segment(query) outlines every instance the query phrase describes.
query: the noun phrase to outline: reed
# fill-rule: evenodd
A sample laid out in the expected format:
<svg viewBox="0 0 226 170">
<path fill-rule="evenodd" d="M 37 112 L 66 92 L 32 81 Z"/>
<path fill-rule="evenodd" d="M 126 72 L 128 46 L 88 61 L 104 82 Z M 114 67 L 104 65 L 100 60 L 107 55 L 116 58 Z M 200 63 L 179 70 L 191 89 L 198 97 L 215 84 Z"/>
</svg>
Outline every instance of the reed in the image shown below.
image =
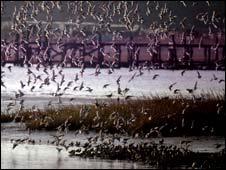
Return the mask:
<svg viewBox="0 0 226 170">
<path fill-rule="evenodd" d="M 1 123 L 13 122 L 12 121 L 14 120 L 15 114 L 9 114 L 1 113 Z"/>
<path fill-rule="evenodd" d="M 92 130 L 97 131 L 102 130 L 109 133 L 125 133 L 131 135 L 139 134 L 139 135 L 148 137 L 155 136 L 160 134 L 164 136 L 191 135 L 223 135 L 224 131 L 225 111 L 225 101 L 223 98 L 216 95 L 213 99 L 208 96 L 202 96 L 202 98 L 190 99 L 178 97 L 174 98 L 164 98 L 157 96 L 151 98 L 147 98 L 132 100 L 122 100 L 118 102 L 97 102 L 96 105 L 84 105 L 53 107 L 49 107 L 42 110 L 26 110 L 17 112 L 12 115 L 1 114 L 1 122 L 13 121 L 12 116 L 16 122 L 24 122 L 27 128 L 34 129 L 56 130 L 57 128 L 73 130 L 83 129 L 84 130 Z"/>
</svg>

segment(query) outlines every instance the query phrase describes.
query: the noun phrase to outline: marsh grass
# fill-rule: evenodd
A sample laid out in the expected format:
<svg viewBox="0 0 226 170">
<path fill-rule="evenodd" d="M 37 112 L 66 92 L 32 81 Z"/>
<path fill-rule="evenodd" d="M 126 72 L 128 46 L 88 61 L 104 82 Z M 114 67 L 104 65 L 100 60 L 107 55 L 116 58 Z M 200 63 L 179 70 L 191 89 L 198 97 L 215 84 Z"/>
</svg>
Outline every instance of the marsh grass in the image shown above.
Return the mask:
<svg viewBox="0 0 226 170">
<path fill-rule="evenodd" d="M 218 95 L 210 99 L 209 94 L 201 98 L 193 99 L 182 98 L 181 96 L 176 98 L 162 98 L 158 96 L 156 97 L 124 101 L 126 100 L 107 102 L 99 102 L 95 105 L 85 105 L 53 107 L 49 107 L 42 110 L 26 110 L 18 112 L 12 115 L 1 114 L 1 122 L 9 122 L 14 117 L 15 122 L 24 122 L 27 128 L 32 129 L 36 129 L 55 130 L 60 128 L 63 130 L 67 128 L 70 130 L 87 130 L 102 131 L 110 133 L 125 133 L 131 135 L 139 134 L 139 135 L 148 137 L 161 135 L 166 136 L 189 135 L 223 135 L 224 132 L 225 110 L 224 106 L 225 102 L 224 98 Z"/>
<path fill-rule="evenodd" d="M 134 145 L 135 144 L 123 145 L 117 145 L 102 142 L 104 143 L 99 144 L 94 147 L 85 147 L 83 151 L 79 153 L 69 153 L 71 157 L 75 156 L 79 156 L 85 158 L 89 157 L 90 158 L 96 158 L 116 160 L 127 160 L 137 162 L 143 162 L 152 166 L 156 169 L 201 169 L 224 168 L 225 166 L 224 160 L 225 156 L 225 149 L 215 153 L 203 153 L 195 152 L 191 151 L 187 148 L 178 147 L 174 145 L 167 146 L 163 144 L 157 143 L 142 143 Z"/>
<path fill-rule="evenodd" d="M 14 120 L 15 114 L 9 114 L 1 113 L 1 122 L 3 123 L 12 122 Z"/>
</svg>

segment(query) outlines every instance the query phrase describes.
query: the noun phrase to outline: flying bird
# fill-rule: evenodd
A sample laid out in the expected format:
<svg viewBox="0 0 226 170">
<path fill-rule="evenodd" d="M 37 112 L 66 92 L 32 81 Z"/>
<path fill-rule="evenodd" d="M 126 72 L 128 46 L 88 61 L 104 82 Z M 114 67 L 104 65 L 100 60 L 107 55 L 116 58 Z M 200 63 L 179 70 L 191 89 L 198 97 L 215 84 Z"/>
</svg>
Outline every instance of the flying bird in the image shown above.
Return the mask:
<svg viewBox="0 0 226 170">
<path fill-rule="evenodd" d="M 174 92 L 174 94 L 179 94 L 177 93 L 181 90 L 179 89 L 175 89 Z"/>
<path fill-rule="evenodd" d="M 184 70 L 181 72 L 181 76 L 183 76 L 186 70 Z"/>
<path fill-rule="evenodd" d="M 202 77 L 200 73 L 199 72 L 198 70 L 197 72 L 198 76 L 198 80 L 199 79 Z"/>
<path fill-rule="evenodd" d="M 14 143 L 12 149 L 15 149 L 18 145 L 18 143 Z"/>
<path fill-rule="evenodd" d="M 136 71 L 129 80 L 128 82 L 132 81 L 135 77 L 136 75 Z"/>
<path fill-rule="evenodd" d="M 172 83 L 169 87 L 170 92 L 171 91 L 173 86 L 177 84 L 176 82 L 174 83 Z"/>
<path fill-rule="evenodd" d="M 12 66 L 8 66 L 7 68 L 8 68 L 11 73 L 12 71 Z"/>
<path fill-rule="evenodd" d="M 88 86 L 86 91 L 90 92 L 90 94 L 93 90 L 93 89 L 89 87 Z"/>
<path fill-rule="evenodd" d="M 106 97 L 111 98 L 113 94 L 112 93 L 107 95 L 106 96 Z"/>
<path fill-rule="evenodd" d="M 159 74 L 155 74 L 152 79 L 154 80 L 155 79 L 159 76 Z"/>
<path fill-rule="evenodd" d="M 194 90 L 198 89 L 197 88 L 197 81 L 196 81 L 194 86 Z"/>
<path fill-rule="evenodd" d="M 120 84 L 120 80 L 122 76 L 120 75 L 116 81 L 118 85 Z"/>
<path fill-rule="evenodd" d="M 220 79 L 218 82 L 218 83 L 225 82 L 225 80 L 224 79 Z"/>
<path fill-rule="evenodd" d="M 110 84 L 105 84 L 104 83 L 103 88 L 107 88 Z"/>
</svg>

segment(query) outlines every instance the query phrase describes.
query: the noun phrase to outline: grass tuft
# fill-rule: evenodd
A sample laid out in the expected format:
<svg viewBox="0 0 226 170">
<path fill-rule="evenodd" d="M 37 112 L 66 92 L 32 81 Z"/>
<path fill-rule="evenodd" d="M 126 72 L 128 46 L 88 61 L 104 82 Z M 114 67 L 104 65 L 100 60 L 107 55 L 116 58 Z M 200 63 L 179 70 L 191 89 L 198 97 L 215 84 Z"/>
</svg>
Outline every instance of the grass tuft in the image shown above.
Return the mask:
<svg viewBox="0 0 226 170">
<path fill-rule="evenodd" d="M 201 98 L 194 99 L 174 98 L 175 99 L 167 98 L 162 98 L 157 96 L 157 97 L 139 99 L 126 101 L 102 103 L 100 102 L 96 105 L 62 106 L 57 108 L 51 107 L 36 111 L 30 110 L 25 110 L 14 114 L 16 122 L 24 122 L 29 129 L 37 129 L 54 130 L 59 129 L 63 130 L 67 128 L 70 130 L 79 130 L 77 129 L 98 131 L 101 130 L 110 133 L 122 133 L 131 135 L 135 135 L 137 134 L 148 137 L 156 136 L 160 135 L 165 136 L 190 135 L 223 135 L 224 133 L 225 109 L 224 105 L 225 101 L 220 98 L 207 98 L 209 99 Z M 1 122 L 6 122 L 12 120 L 14 116 L 2 114 L 1 117 Z"/>
</svg>

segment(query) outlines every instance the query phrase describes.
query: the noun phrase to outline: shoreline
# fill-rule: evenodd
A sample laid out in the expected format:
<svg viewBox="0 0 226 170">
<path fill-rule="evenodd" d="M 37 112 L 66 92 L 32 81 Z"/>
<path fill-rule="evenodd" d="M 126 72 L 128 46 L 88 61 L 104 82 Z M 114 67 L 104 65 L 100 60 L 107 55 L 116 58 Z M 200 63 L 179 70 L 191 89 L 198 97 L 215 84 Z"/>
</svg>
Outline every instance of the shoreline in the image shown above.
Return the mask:
<svg viewBox="0 0 226 170">
<path fill-rule="evenodd" d="M 66 139 L 66 146 L 73 141 L 74 143 L 81 142 L 81 147 L 70 147 L 66 151 L 63 146 L 54 144 L 47 143 L 47 141 L 53 141 L 54 139 L 51 135 L 57 134 L 57 131 L 50 131 L 52 132 L 44 131 L 32 131 L 29 136 L 27 131 L 21 129 L 19 123 L 11 123 L 11 130 L 7 123 L 5 124 L 1 124 L 1 130 L 2 134 L 1 137 L 2 141 L 1 150 L 1 154 L 4 154 L 5 156 L 1 158 L 1 163 L 2 167 L 7 168 L 53 168 L 57 165 L 57 168 L 98 168 L 117 169 L 117 167 L 132 168 L 136 169 L 138 168 L 147 169 L 145 168 L 158 169 L 156 165 L 152 165 L 147 162 L 143 161 L 137 161 L 127 160 L 125 157 L 123 160 L 109 159 L 105 159 L 97 157 L 77 155 L 78 156 L 70 156 L 70 151 L 80 149 L 84 145 L 85 146 L 89 138 L 93 138 L 97 135 L 94 133 L 84 134 L 80 134 L 74 135 L 75 131 L 70 131 L 63 137 L 62 141 Z M 123 145 L 123 140 L 120 142 L 115 141 L 113 145 L 119 146 L 128 146 L 133 143 L 149 143 L 151 144 L 156 143 L 158 147 L 165 146 L 165 147 L 172 146 L 183 147 L 187 148 L 185 144 L 181 145 L 181 141 L 192 141 L 188 149 L 191 150 L 194 155 L 208 158 L 210 154 L 211 155 L 220 153 L 225 146 L 223 137 L 219 137 L 213 136 L 210 137 L 206 136 L 202 136 L 198 137 L 192 136 L 194 137 L 174 137 L 154 138 L 148 139 L 130 138 L 126 145 Z M 10 139 L 14 139 L 14 140 L 27 138 L 28 137 L 36 142 L 34 144 L 25 142 L 20 144 L 14 149 L 12 149 L 14 142 L 10 142 Z M 182 161 L 179 167 L 181 168 L 191 166 L 185 162 Z M 105 136 L 104 142 L 98 142 L 97 145 L 104 145 L 104 144 L 110 136 Z M 125 136 L 121 136 L 122 140 L 123 139 L 129 139 Z M 57 148 L 63 148 L 59 153 L 57 150 Z M 222 146 L 216 149 L 216 144 Z M 164 141 L 163 145 L 158 142 Z M 96 144 L 92 144 L 94 148 Z M 200 166 L 198 162 L 196 166 Z M 16 136 L 12 133 L 18 134 Z M 23 164 L 19 163 L 23 161 Z"/>
</svg>

